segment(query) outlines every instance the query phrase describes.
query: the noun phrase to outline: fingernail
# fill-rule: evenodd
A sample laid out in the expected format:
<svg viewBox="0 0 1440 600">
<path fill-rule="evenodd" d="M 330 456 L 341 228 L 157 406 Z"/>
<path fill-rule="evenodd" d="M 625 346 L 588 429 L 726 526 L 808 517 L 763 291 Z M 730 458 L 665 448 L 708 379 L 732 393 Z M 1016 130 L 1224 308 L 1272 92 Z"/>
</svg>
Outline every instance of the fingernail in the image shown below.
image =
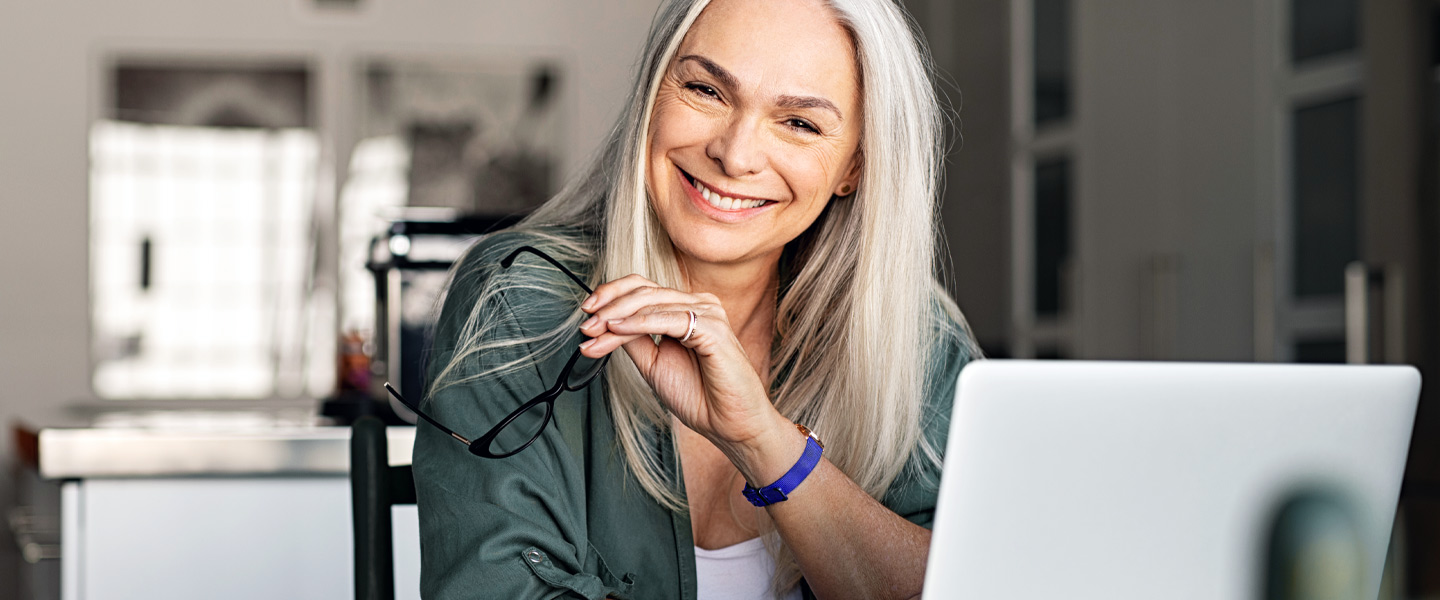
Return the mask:
<svg viewBox="0 0 1440 600">
<path fill-rule="evenodd" d="M 580 329 L 588 329 L 592 327 L 598 323 L 598 317 L 591 316 L 588 320 L 581 324 Z"/>
<path fill-rule="evenodd" d="M 611 319 L 607 321 L 607 324 L 612 325 L 619 324 L 625 321 L 624 317 L 618 319 Z"/>
<path fill-rule="evenodd" d="M 581 306 L 582 310 L 588 311 L 593 309 L 596 300 L 593 295 L 588 297 Z"/>
<path fill-rule="evenodd" d="M 587 348 L 592 345 L 596 342 L 596 338 L 592 338 L 582 343 L 578 346 L 583 349 Z"/>
</svg>

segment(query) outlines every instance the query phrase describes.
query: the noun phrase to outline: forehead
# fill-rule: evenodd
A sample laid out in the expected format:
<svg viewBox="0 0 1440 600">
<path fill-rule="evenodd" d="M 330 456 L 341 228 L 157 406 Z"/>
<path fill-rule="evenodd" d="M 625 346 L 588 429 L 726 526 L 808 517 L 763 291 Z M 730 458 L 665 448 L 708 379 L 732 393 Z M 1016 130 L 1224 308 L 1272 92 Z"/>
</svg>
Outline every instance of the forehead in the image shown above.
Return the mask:
<svg viewBox="0 0 1440 600">
<path fill-rule="evenodd" d="M 682 42 L 677 56 L 701 54 L 729 71 L 746 86 L 769 90 L 778 94 L 812 94 L 826 96 L 838 102 L 853 102 L 858 96 L 859 81 L 854 51 L 849 34 L 836 18 L 832 9 L 819 0 L 713 0 L 696 20 Z"/>
</svg>

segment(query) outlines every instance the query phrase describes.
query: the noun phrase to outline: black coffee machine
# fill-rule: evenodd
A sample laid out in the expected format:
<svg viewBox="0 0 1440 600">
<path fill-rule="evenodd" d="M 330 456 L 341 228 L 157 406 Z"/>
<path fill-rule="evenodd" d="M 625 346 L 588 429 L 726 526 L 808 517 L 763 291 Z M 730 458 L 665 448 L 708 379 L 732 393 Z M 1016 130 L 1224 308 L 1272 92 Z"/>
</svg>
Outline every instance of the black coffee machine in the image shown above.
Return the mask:
<svg viewBox="0 0 1440 600">
<path fill-rule="evenodd" d="M 448 282 L 450 268 L 468 248 L 486 234 L 513 225 L 520 218 L 481 216 L 430 219 L 410 215 L 391 221 L 386 231 L 372 239 L 366 267 L 374 277 L 376 306 L 374 335 L 368 356 L 369 377 L 348 377 L 342 373 L 340 390 L 322 404 L 322 414 L 346 425 L 362 415 L 376 415 L 391 424 L 415 423 L 416 415 L 384 391 L 383 384 L 389 381 L 410 399 L 417 401 L 423 395 L 426 362 L 434 327 Z"/>
</svg>

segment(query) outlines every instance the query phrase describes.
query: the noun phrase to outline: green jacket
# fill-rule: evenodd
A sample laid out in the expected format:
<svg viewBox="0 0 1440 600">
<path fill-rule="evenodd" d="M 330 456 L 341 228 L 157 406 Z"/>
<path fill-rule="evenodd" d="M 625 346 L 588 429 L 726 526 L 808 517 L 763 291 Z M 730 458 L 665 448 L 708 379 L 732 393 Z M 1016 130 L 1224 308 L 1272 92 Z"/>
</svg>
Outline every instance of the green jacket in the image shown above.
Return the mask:
<svg viewBox="0 0 1440 600">
<path fill-rule="evenodd" d="M 652 500 L 629 473 L 617 444 L 605 390 L 598 380 L 583 391 L 563 394 L 555 403 L 553 422 L 528 449 L 502 460 L 472 456 L 462 444 L 424 423 L 418 426 L 413 458 L 419 512 L 422 559 L 421 596 L 432 599 L 630 598 L 695 600 L 697 594 L 692 532 L 688 513 L 671 513 Z M 551 386 L 570 354 L 562 352 L 527 369 L 470 385 L 450 387 L 426 399 L 423 408 L 463 436 L 477 438 L 512 410 Z M 944 447 L 956 377 L 969 358 L 968 346 L 959 339 L 945 339 L 931 366 L 925 433 Z M 906 469 L 881 500 L 885 506 L 920 526 L 931 527 L 939 477 L 938 469 Z M 478 276 L 460 276 L 453 284 L 438 322 L 430 368 L 431 379 L 450 358 L 458 332 L 485 282 Z M 503 299 L 514 317 L 500 335 L 545 331 L 579 306 L 564 307 L 511 293 Z M 513 248 L 532 242 L 522 234 L 498 234 L 486 238 L 464 257 L 463 267 L 497 262 Z M 654 436 L 654 449 L 676 475 L 681 467 L 664 432 Z M 525 348 L 493 353 L 476 360 L 467 369 L 533 355 Z M 542 262 L 531 256 L 518 259 L 512 269 Z M 554 285 L 576 287 L 557 271 Z M 814 598 L 803 581 L 804 596 Z"/>
</svg>

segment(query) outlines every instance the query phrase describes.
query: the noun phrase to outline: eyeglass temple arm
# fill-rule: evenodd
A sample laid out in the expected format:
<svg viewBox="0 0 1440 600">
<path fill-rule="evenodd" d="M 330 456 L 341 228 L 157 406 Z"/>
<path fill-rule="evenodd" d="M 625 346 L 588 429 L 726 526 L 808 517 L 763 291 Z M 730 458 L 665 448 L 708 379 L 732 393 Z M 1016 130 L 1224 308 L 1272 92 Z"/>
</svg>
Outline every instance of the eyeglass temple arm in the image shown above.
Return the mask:
<svg viewBox="0 0 1440 600">
<path fill-rule="evenodd" d="M 527 252 L 543 259 L 556 267 L 575 282 L 590 295 L 594 293 L 592 289 L 576 275 L 547 254 L 537 249 L 530 246 L 522 246 L 517 248 L 504 258 L 500 263 L 503 268 L 509 268 L 519 254 Z"/>
<path fill-rule="evenodd" d="M 469 446 L 472 442 L 448 428 L 432 418 L 417 407 L 408 401 L 387 381 L 384 385 L 388 392 L 402 403 L 428 422 L 450 436 Z"/>
</svg>

